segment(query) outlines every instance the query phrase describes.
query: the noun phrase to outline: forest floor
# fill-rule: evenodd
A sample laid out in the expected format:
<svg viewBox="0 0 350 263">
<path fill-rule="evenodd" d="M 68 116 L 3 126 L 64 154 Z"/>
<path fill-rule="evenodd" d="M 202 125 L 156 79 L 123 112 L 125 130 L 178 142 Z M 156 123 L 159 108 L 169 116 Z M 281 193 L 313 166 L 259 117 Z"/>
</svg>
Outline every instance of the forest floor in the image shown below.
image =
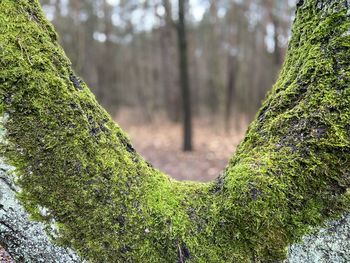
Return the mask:
<svg viewBox="0 0 350 263">
<path fill-rule="evenodd" d="M 247 122 L 243 117 L 239 122 L 238 128 L 232 129 L 229 133 L 225 132 L 223 124 L 216 121 L 203 118 L 194 120 L 193 135 L 193 141 L 194 151 L 190 152 L 182 152 L 182 127 L 180 123 L 172 123 L 160 115 L 154 117 L 152 121 L 142 121 L 139 112 L 127 110 L 120 110 L 114 119 L 129 136 L 134 147 L 140 154 L 156 168 L 176 179 L 181 180 L 204 181 L 209 181 L 217 177 L 226 165 L 243 136 L 247 127 Z M 0 247 L 0 263 L 13 263 L 8 254 Z"/>
<path fill-rule="evenodd" d="M 244 135 L 247 125 L 245 119 L 241 117 L 238 127 L 240 128 L 233 129 L 229 132 L 226 132 L 223 124 L 216 120 L 211 120 L 203 118 L 195 118 L 193 128 L 193 141 L 194 151 L 190 152 L 182 152 L 182 127 L 181 123 L 173 123 L 161 116 L 155 116 L 151 122 L 140 121 L 137 112 L 133 112 L 125 110 L 121 110 L 115 117 L 116 121 L 129 136 L 134 147 L 140 154 L 156 168 L 176 179 L 181 180 L 204 181 L 209 181 L 217 177 L 225 167 L 237 146 Z"/>
</svg>

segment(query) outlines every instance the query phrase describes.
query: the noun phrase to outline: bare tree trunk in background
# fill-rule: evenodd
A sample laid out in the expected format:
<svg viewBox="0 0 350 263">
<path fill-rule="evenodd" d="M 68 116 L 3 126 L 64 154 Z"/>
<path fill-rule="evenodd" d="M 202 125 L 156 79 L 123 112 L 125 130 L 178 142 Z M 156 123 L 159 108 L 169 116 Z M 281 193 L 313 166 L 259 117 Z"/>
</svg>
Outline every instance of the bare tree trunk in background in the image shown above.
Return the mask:
<svg viewBox="0 0 350 263">
<path fill-rule="evenodd" d="M 179 8 L 178 13 L 179 11 L 178 34 L 178 46 L 180 59 L 179 63 L 180 81 L 182 95 L 183 111 L 183 147 L 184 151 L 191 151 L 193 147 L 192 146 L 192 121 L 191 100 L 190 85 L 189 81 L 188 66 L 187 47 L 186 30 L 185 7 L 185 0 L 178 0 Z"/>
<path fill-rule="evenodd" d="M 237 6 L 233 5 L 233 6 L 229 11 L 230 13 L 228 17 L 228 23 L 230 26 L 230 30 L 227 32 L 228 40 L 227 40 L 230 45 L 229 48 L 227 62 L 227 72 L 226 91 L 224 120 L 226 133 L 229 133 L 230 130 L 231 118 L 233 108 L 234 98 L 236 90 L 236 78 L 238 71 L 238 52 L 240 41 L 240 34 L 239 30 L 241 30 L 241 23 L 240 19 L 237 19 L 237 14 L 239 11 Z M 234 122 L 239 123 L 237 120 Z M 238 127 L 238 125 L 235 126 Z"/>
<path fill-rule="evenodd" d="M 61 0 L 55 0 L 55 21 L 57 21 L 61 16 Z M 56 26 L 55 27 L 57 28 L 59 23 L 58 23 L 54 25 Z"/>
<path fill-rule="evenodd" d="M 218 4 L 216 0 L 211 0 L 209 5 L 210 25 L 210 30 L 208 33 L 208 59 L 207 63 L 208 85 L 209 90 L 208 97 L 209 95 L 208 101 L 211 112 L 213 119 L 212 118 L 213 123 L 217 118 L 214 117 L 219 113 L 222 113 L 224 92 L 223 88 L 224 88 L 220 75 L 221 71 L 220 66 L 220 45 L 219 43 L 220 39 L 218 11 Z"/>
<path fill-rule="evenodd" d="M 149 98 L 148 94 L 149 90 L 145 88 L 148 80 L 147 77 L 147 69 L 146 65 L 147 61 L 146 54 L 143 48 L 146 44 L 147 41 L 143 38 L 145 37 L 141 35 L 136 43 L 135 50 L 135 56 L 143 58 L 143 59 L 135 59 L 135 76 L 137 76 L 136 86 L 138 103 L 142 112 L 143 118 L 148 122 L 152 122 L 152 115 Z"/>
<path fill-rule="evenodd" d="M 236 72 L 236 67 L 237 63 L 235 55 L 229 55 L 228 60 L 228 72 L 227 81 L 226 92 L 225 115 L 225 131 L 228 133 L 230 130 L 230 125 L 232 109 L 235 90 Z"/>
<path fill-rule="evenodd" d="M 274 53 L 273 51 L 274 58 L 274 62 L 276 66 L 280 66 L 282 64 L 283 56 L 283 51 L 280 46 L 279 43 L 279 33 L 280 23 L 279 18 L 276 14 L 275 3 L 276 5 L 275 0 L 268 0 L 267 2 L 269 23 L 270 22 L 273 26 L 274 30 L 273 41 L 274 39 Z"/>
<path fill-rule="evenodd" d="M 272 18 L 272 22 L 274 27 L 274 44 L 275 42 L 274 52 L 275 64 L 279 66 L 282 64 L 283 58 L 283 53 L 280 47 L 279 43 L 278 34 L 279 24 L 278 17 L 277 19 L 274 15 Z"/>
<path fill-rule="evenodd" d="M 111 36 L 113 31 L 113 27 L 111 19 L 112 14 L 111 10 L 111 6 L 108 4 L 107 0 L 103 0 L 101 9 L 104 13 L 103 28 L 103 32 L 105 36 L 105 40 L 101 52 L 101 57 L 98 64 L 98 87 L 99 85 L 97 96 L 100 102 L 103 106 L 109 110 L 116 109 L 118 102 L 114 101 L 117 96 L 113 93 L 117 92 L 115 87 L 116 83 L 115 56 L 116 47 L 112 41 Z"/>
<path fill-rule="evenodd" d="M 75 51 L 76 49 L 76 69 L 78 72 L 82 72 L 83 64 L 84 66 L 85 48 L 85 37 L 84 35 L 85 31 L 81 23 L 80 17 L 81 13 L 82 5 L 82 1 L 80 0 L 72 0 L 69 2 L 72 10 L 72 18 L 74 23 L 75 29 L 75 33 L 77 37 L 76 40 L 77 41 Z M 57 3 L 58 6 L 61 3 Z"/>
<path fill-rule="evenodd" d="M 176 45 L 174 47 L 174 41 L 176 44 L 175 36 L 175 26 L 174 22 L 172 18 L 172 8 L 171 4 L 169 0 L 163 0 L 162 4 L 164 8 L 165 12 L 163 19 L 165 23 L 164 26 L 162 26 L 160 34 L 160 43 L 162 58 L 162 72 L 164 94 L 165 107 L 168 117 L 172 121 L 176 122 L 180 121 L 180 116 L 179 89 L 177 88 L 178 82 L 178 74 L 176 74 L 176 66 L 174 69 L 174 61 L 176 61 Z"/>
<path fill-rule="evenodd" d="M 195 54 L 191 57 L 190 63 L 192 71 L 190 74 L 191 76 L 190 81 L 191 85 L 192 103 L 192 114 L 197 117 L 200 113 L 201 92 L 201 88 L 199 78 L 199 66 L 198 59 L 196 53 L 196 40 L 194 37 L 192 40 L 194 44 L 193 45 L 192 50 L 190 49 L 191 54 Z M 191 44 L 191 39 L 190 42 Z"/>
</svg>

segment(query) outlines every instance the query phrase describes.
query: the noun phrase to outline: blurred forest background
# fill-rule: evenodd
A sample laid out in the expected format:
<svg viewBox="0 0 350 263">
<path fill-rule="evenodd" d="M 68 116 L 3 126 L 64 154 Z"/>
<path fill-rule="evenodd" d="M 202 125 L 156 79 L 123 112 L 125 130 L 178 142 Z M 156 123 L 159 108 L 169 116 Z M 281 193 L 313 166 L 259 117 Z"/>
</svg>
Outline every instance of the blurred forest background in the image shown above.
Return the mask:
<svg viewBox="0 0 350 263">
<path fill-rule="evenodd" d="M 209 180 L 215 177 L 224 166 L 243 135 L 248 123 L 254 116 L 266 94 L 273 84 L 283 61 L 290 33 L 290 27 L 294 14 L 295 0 L 41 0 L 45 13 L 60 35 L 60 41 L 72 63 L 75 70 L 88 84 L 99 102 L 103 105 L 130 136 L 135 147 L 148 160 L 158 168 L 179 179 L 202 180 Z M 189 119 L 193 128 L 193 152 L 182 152 L 182 123 L 184 119 L 183 106 L 182 80 L 179 67 L 181 51 L 179 47 L 179 3 L 184 3 L 184 10 L 187 50 L 189 99 L 191 115 Z"/>
</svg>

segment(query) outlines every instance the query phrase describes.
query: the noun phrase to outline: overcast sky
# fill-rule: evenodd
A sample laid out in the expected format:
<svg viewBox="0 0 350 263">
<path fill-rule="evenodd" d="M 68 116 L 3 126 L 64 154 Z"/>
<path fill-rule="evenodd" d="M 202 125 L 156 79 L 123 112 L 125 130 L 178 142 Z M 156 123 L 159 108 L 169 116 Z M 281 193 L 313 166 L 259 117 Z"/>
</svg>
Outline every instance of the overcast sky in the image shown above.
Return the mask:
<svg viewBox="0 0 350 263">
<path fill-rule="evenodd" d="M 202 17 L 205 11 L 205 2 L 207 1 L 199 0 L 189 0 L 190 2 L 191 9 L 191 13 L 196 20 L 201 20 Z M 120 0 L 107 0 L 108 3 L 112 5 L 118 5 Z M 171 0 L 173 3 L 173 7 L 177 6 L 177 1 L 179 0 Z M 144 2 L 146 0 L 139 0 L 140 3 Z"/>
</svg>

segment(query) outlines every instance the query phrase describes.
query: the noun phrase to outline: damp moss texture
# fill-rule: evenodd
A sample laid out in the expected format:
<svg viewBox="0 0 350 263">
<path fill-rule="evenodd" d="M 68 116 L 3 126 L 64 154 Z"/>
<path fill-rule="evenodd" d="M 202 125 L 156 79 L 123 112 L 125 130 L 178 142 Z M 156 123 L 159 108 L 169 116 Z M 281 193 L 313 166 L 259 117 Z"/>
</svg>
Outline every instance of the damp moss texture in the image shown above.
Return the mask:
<svg viewBox="0 0 350 263">
<path fill-rule="evenodd" d="M 22 190 L 17 196 L 33 219 L 47 224 L 48 232 L 57 244 L 71 248 L 89 262 L 268 262 L 285 259 L 287 245 L 296 242 L 311 229 L 348 211 L 350 207 L 350 17 L 349 1 L 324 1 L 310 0 L 298 1 L 295 21 L 285 63 L 276 84 L 270 92 L 234 156 L 216 181 L 208 183 L 178 182 L 156 170 L 136 153 L 126 135 L 96 101 L 86 85 L 72 70 L 70 62 L 57 42 L 55 30 L 45 18 L 37 0 L 0 0 L 0 114 L 7 117 L 4 125 L 6 142 L 1 143 L 0 150 L 7 163 L 17 168 L 16 183 Z"/>
</svg>

